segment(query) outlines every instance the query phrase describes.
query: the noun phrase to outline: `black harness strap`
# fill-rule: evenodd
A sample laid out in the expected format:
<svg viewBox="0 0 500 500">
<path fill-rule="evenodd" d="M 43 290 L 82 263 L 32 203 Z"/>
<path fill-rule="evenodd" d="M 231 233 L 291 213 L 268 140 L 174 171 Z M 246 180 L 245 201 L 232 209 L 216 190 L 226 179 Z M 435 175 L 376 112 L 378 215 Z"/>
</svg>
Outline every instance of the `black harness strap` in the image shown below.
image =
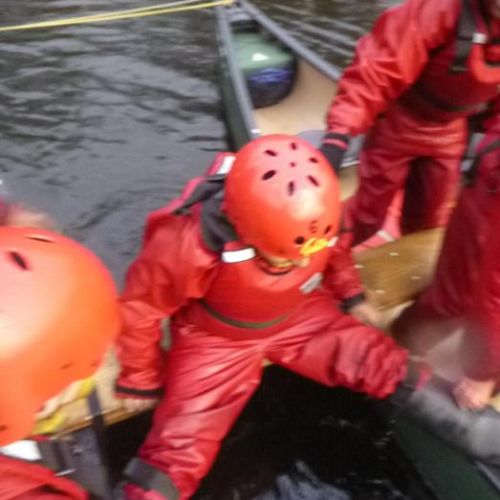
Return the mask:
<svg viewBox="0 0 500 500">
<path fill-rule="evenodd" d="M 201 223 L 203 239 L 206 245 L 212 250 L 218 253 L 222 251 L 226 243 L 237 240 L 238 238 L 234 228 L 229 221 L 221 209 L 223 198 L 223 190 L 221 189 L 209 199 L 203 202 L 201 214 Z"/>
<path fill-rule="evenodd" d="M 481 159 L 486 155 L 497 149 L 500 149 L 500 138 L 491 143 L 486 147 L 481 149 L 478 153 L 472 165 L 465 175 L 466 185 L 473 185 L 477 176 Z"/>
<path fill-rule="evenodd" d="M 189 198 L 178 208 L 173 213 L 179 215 L 187 214 L 194 205 L 202 202 L 201 217 L 202 236 L 204 242 L 210 250 L 218 253 L 222 251 L 225 244 L 238 239 L 234 229 L 222 211 L 221 207 L 224 195 L 224 187 L 225 175 L 220 174 L 208 176 L 205 181 L 198 185 Z"/>
<path fill-rule="evenodd" d="M 472 48 L 476 26 L 475 18 L 471 0 L 462 0 L 462 7 L 457 29 L 455 57 L 449 69 L 452 72 L 463 72 L 467 71 L 467 62 Z"/>
<path fill-rule="evenodd" d="M 191 208 L 196 204 L 204 201 L 208 199 L 223 188 L 225 177 L 223 174 L 217 174 L 215 175 L 207 176 L 205 181 L 199 184 L 187 200 L 185 200 L 183 204 L 174 211 L 174 214 L 181 215 L 189 213 Z"/>
<path fill-rule="evenodd" d="M 414 85 L 414 90 L 424 98 L 431 104 L 435 107 L 441 110 L 448 112 L 455 112 L 459 113 L 468 112 L 479 113 L 486 110 L 488 104 L 483 102 L 475 104 L 461 105 L 462 106 L 451 104 L 437 96 L 430 91 L 426 89 L 424 85 L 419 81 Z"/>
</svg>

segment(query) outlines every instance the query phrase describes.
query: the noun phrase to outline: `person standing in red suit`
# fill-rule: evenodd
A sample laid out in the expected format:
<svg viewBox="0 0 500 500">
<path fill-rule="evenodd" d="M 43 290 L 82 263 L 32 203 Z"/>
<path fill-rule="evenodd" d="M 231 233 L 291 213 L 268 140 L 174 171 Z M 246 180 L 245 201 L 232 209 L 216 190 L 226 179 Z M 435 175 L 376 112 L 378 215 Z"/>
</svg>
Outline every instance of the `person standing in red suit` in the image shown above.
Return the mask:
<svg viewBox="0 0 500 500">
<path fill-rule="evenodd" d="M 349 263 L 344 271 L 349 275 L 352 264 L 335 246 L 340 211 L 339 190 L 335 174 L 324 156 L 302 139 L 281 135 L 258 138 L 235 154 L 219 154 L 208 175 L 189 182 L 181 197 L 148 217 L 142 250 L 128 271 L 122 302 L 124 329 L 117 344 L 122 369 L 115 388 L 128 409 L 147 409 L 159 402 L 151 429 L 138 454 L 125 469 L 125 495 L 129 500 L 189 499 L 214 461 L 224 438 L 260 382 L 265 359 L 328 386 L 343 386 L 381 399 L 389 396 L 410 377 L 421 380 L 420 371 L 409 368 L 407 351 L 396 345 L 391 338 L 339 310 L 342 298 L 360 292 L 338 282 L 329 265 L 338 257 Z M 163 318 L 170 317 L 171 342 L 168 352 L 161 350 Z"/>
<path fill-rule="evenodd" d="M 466 184 L 462 190 L 446 232 L 433 283 L 421 294 L 410 308 L 406 309 L 394 325 L 395 333 L 402 342 L 422 354 L 429 350 L 437 341 L 453 331 L 458 324 L 466 324 L 464 351 L 465 374 L 455 387 L 454 392 L 456 400 L 460 407 L 479 410 L 487 404 L 500 379 L 500 233 L 497 226 L 500 219 L 500 114 L 488 123 L 486 136 L 478 148 L 476 161 L 466 176 Z"/>
<path fill-rule="evenodd" d="M 456 196 L 460 165 L 469 137 L 468 118 L 498 114 L 500 107 L 500 0 L 408 0 L 385 11 L 377 21 L 372 31 L 361 39 L 357 46 L 354 61 L 345 71 L 339 83 L 338 91 L 327 116 L 327 131 L 320 148 L 335 168 L 339 168 L 350 138 L 367 132 L 366 140 L 360 158 L 359 173 L 360 183 L 358 191 L 347 204 L 344 223 L 348 244 L 357 245 L 374 234 L 382 227 L 387 211 L 397 192 L 404 189 L 401 223 L 401 231 L 405 233 L 446 225 Z"/>
</svg>

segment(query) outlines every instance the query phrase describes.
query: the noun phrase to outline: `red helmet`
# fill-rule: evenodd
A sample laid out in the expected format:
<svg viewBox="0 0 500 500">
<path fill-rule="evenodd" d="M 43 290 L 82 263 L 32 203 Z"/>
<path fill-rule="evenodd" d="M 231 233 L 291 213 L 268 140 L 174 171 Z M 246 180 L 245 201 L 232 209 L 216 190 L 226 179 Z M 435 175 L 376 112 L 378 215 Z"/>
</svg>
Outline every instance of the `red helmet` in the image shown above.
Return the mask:
<svg viewBox="0 0 500 500">
<path fill-rule="evenodd" d="M 254 140 L 245 146 L 237 153 L 231 170 L 226 178 L 225 199 L 225 210 L 242 241 L 274 256 L 295 259 L 307 256 L 326 247 L 338 230 L 340 211 L 339 188 L 336 176 L 325 157 L 309 143 L 295 136 L 279 135 L 269 135 Z"/>
<path fill-rule="evenodd" d="M 15 227 L 0 227 L 0 377 L 2 381 L 0 393 L 0 445 L 22 438 L 32 430 L 36 413 L 47 399 L 55 395 L 73 381 L 91 375 L 97 368 L 105 351 L 118 331 L 120 324 L 116 289 L 109 273 L 95 255 L 76 242 L 50 231 Z"/>
</svg>

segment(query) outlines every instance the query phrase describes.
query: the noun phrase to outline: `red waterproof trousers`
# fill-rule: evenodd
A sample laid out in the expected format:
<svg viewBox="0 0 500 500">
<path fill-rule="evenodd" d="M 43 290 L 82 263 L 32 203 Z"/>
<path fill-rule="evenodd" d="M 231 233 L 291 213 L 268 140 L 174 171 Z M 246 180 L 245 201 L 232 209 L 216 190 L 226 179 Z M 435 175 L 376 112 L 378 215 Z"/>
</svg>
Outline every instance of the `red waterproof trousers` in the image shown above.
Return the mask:
<svg viewBox="0 0 500 500">
<path fill-rule="evenodd" d="M 433 282 L 417 299 L 413 306 L 406 310 L 396 324 L 399 334 L 411 333 L 411 329 L 417 324 L 423 322 L 453 319 L 464 319 L 477 325 L 470 331 L 469 336 L 479 336 L 479 341 L 473 342 L 480 351 L 468 368 L 469 375 L 478 379 L 486 379 L 500 374 L 500 233 L 497 227 L 500 216 L 500 148 L 496 148 L 483 156 L 477 167 L 476 175 L 471 184 L 463 188 L 446 232 L 444 241 Z M 479 151 L 500 140 L 500 119 L 480 146 Z"/>
<path fill-rule="evenodd" d="M 461 52 L 458 37 L 463 43 L 462 21 L 466 3 L 460 0 L 407 0 L 385 11 L 376 22 L 372 30 L 358 42 L 353 63 L 346 68 L 338 86 L 338 91 L 327 116 L 327 132 L 351 138 L 370 131 L 360 159 L 360 186 L 353 199 L 348 203 L 345 226 L 353 230 L 351 237 L 355 246 L 381 229 L 388 208 L 398 190 L 406 191 L 402 214 L 402 232 L 409 232 L 446 225 L 457 187 L 460 159 L 467 142 L 466 117 L 478 113 L 486 105 L 494 115 L 494 105 L 498 106 L 498 88 L 500 73 L 497 68 L 500 56 L 495 41 L 500 35 L 500 20 L 489 15 L 483 1 L 470 0 L 474 20 L 470 18 L 476 38 L 482 33 L 483 46 L 466 51 L 466 62 L 457 72 L 455 63 Z M 478 64 L 490 69 L 484 72 L 473 70 Z"/>
<path fill-rule="evenodd" d="M 447 123 L 437 123 L 427 122 L 414 114 L 401 104 L 393 103 L 387 113 L 379 119 L 369 135 L 360 157 L 359 172 L 360 182 L 356 194 L 346 203 L 345 226 L 352 230 L 352 245 L 354 246 L 370 238 L 383 226 L 389 207 L 399 191 L 404 190 L 404 199 L 402 208 L 401 229 L 402 234 L 435 227 L 443 226 L 447 223 L 455 200 L 460 169 L 460 162 L 466 143 L 467 127 L 465 119 L 461 118 Z"/>
<path fill-rule="evenodd" d="M 253 339 L 250 332 L 247 340 L 235 340 L 210 333 L 197 326 L 183 322 L 182 311 L 172 323 L 173 343 L 168 354 L 165 377 L 165 397 L 156 411 L 153 426 L 139 453 L 140 458 L 165 474 L 173 481 L 181 493 L 181 499 L 189 498 L 211 466 L 223 440 L 244 406 L 259 385 L 265 359 L 329 386 L 341 385 L 382 399 L 391 394 L 406 374 L 407 352 L 395 345 L 394 341 L 377 330 L 364 326 L 350 316 L 346 316 L 333 307 L 330 295 L 320 291 L 310 295 L 298 311 L 284 323 L 281 331 L 265 338 Z"/>
</svg>

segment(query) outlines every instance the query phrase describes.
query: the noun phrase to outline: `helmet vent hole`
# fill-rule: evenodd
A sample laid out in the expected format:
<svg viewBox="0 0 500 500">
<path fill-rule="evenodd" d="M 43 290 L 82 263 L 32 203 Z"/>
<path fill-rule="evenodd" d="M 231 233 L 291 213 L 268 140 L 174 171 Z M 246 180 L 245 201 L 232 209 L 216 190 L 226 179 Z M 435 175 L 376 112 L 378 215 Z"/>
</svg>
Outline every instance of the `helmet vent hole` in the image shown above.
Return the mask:
<svg viewBox="0 0 500 500">
<path fill-rule="evenodd" d="M 289 182 L 287 187 L 288 193 L 289 196 L 293 196 L 293 195 L 295 191 L 295 184 L 292 180 L 291 182 Z"/>
<path fill-rule="evenodd" d="M 274 157 L 278 156 L 278 153 L 275 151 L 269 149 L 265 151 L 265 155 L 266 154 L 270 156 Z"/>
<path fill-rule="evenodd" d="M 24 259 L 22 255 L 17 252 L 13 251 L 11 251 L 10 253 L 9 251 L 9 256 L 14 263 L 20 268 L 25 271 L 29 270 L 29 266 L 26 260 Z"/>
<path fill-rule="evenodd" d="M 67 363 L 66 363 L 60 366 L 61 371 L 62 370 L 66 370 L 72 367 L 73 365 L 73 363 L 69 362 Z"/>
<path fill-rule="evenodd" d="M 33 235 L 28 237 L 28 239 L 32 240 L 37 241 L 48 243 L 53 243 L 54 241 L 48 237 L 40 235 Z"/>
<path fill-rule="evenodd" d="M 0 432 L 3 432 L 7 430 L 8 428 L 8 426 L 3 424 L 0 424 Z"/>
<path fill-rule="evenodd" d="M 307 177 L 308 179 L 314 186 L 319 187 L 319 183 L 317 179 L 313 176 L 309 175 Z"/>
<path fill-rule="evenodd" d="M 295 162 L 290 162 L 290 167 L 296 167 L 297 165 L 297 163 Z"/>
<path fill-rule="evenodd" d="M 309 161 L 312 163 L 318 164 L 316 163 L 318 163 L 318 159 L 314 157 L 310 157 L 312 158 L 309 158 Z"/>
<path fill-rule="evenodd" d="M 297 151 L 298 147 L 296 143 L 294 142 L 293 141 L 290 145 L 291 149 L 295 151 L 296 149 Z"/>
<path fill-rule="evenodd" d="M 270 170 L 266 172 L 265 172 L 262 177 L 262 180 L 266 181 L 269 180 L 277 174 L 276 170 Z"/>
<path fill-rule="evenodd" d="M 332 225 L 327 225 L 324 231 L 324 234 L 326 234 L 330 232 L 332 228 Z"/>
<path fill-rule="evenodd" d="M 297 236 L 294 241 L 296 245 L 303 245 L 305 242 L 305 238 L 302 236 Z"/>
</svg>

